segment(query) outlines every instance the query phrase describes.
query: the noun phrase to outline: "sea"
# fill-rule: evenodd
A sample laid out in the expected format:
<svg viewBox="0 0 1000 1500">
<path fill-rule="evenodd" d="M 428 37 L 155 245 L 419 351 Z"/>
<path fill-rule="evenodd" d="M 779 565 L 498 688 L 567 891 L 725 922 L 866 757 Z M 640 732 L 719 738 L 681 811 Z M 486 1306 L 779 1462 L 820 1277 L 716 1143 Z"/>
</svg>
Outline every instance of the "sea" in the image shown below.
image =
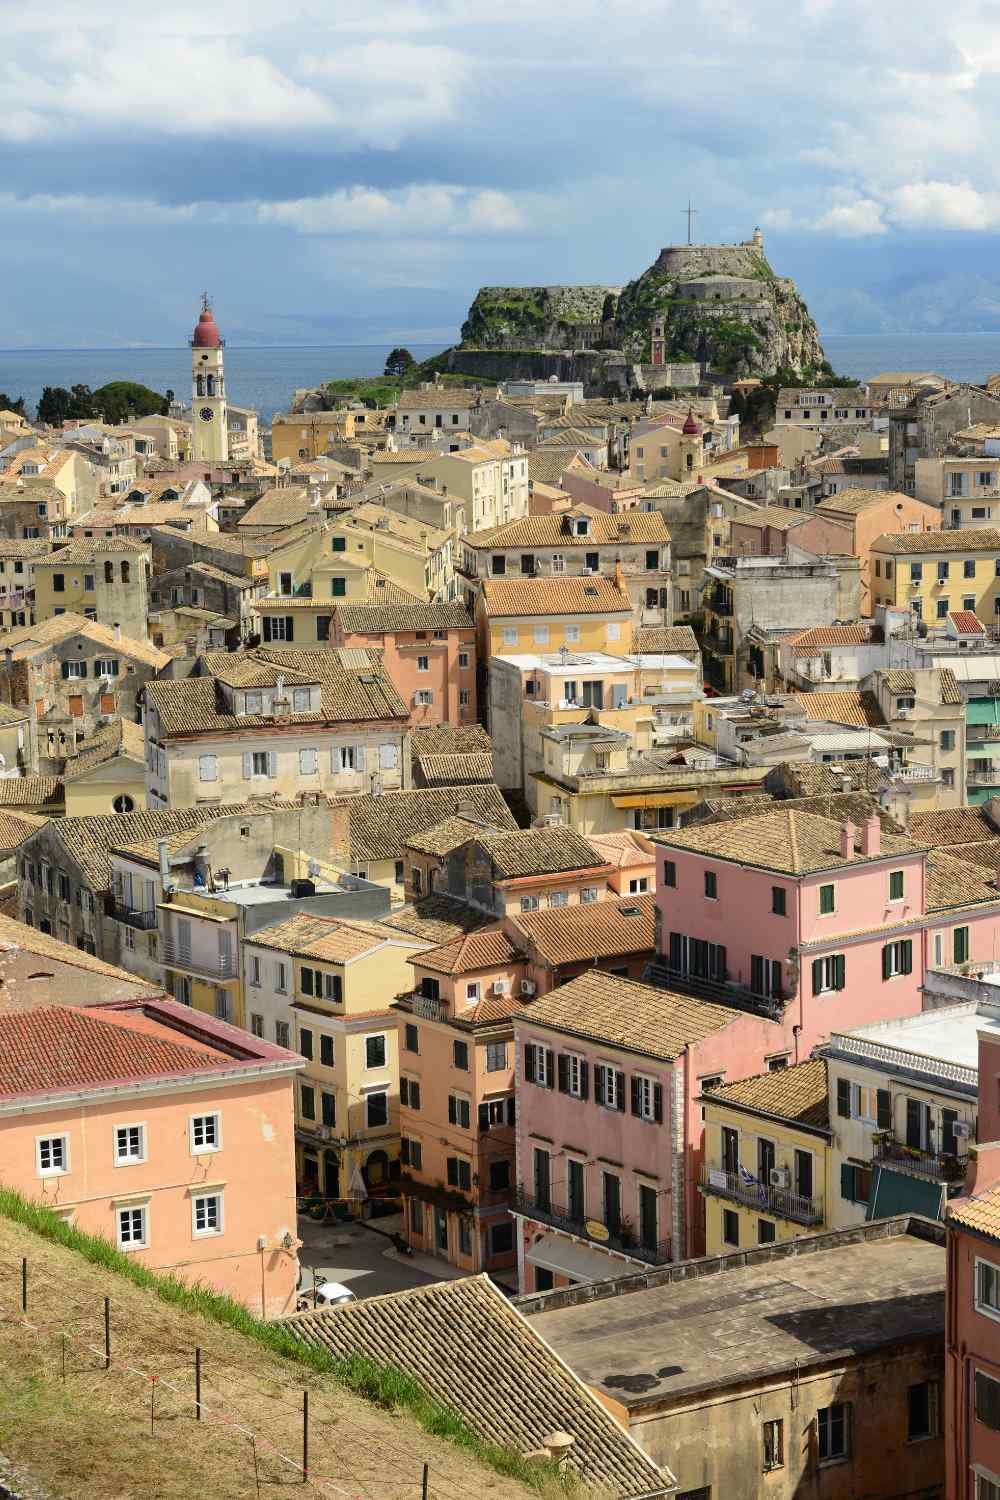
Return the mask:
<svg viewBox="0 0 1000 1500">
<path fill-rule="evenodd" d="M 186 346 L 175 348 L 72 349 L 0 350 L 0 392 L 14 398 L 22 395 L 33 410 L 45 385 L 69 387 L 78 383 L 97 388 L 113 380 L 133 380 L 163 393 L 169 388 L 186 400 L 190 385 L 190 352 Z M 256 409 L 266 424 L 275 411 L 286 409 L 295 388 L 315 387 L 329 380 L 382 373 L 391 345 L 359 345 L 256 347 L 226 345 L 227 389 L 233 402 Z M 979 383 L 1000 370 L 1000 332 L 977 334 L 820 335 L 829 362 L 838 373 L 861 380 L 888 370 L 933 371 L 954 380 Z M 420 361 L 441 352 L 444 345 L 410 344 L 410 352 Z"/>
</svg>

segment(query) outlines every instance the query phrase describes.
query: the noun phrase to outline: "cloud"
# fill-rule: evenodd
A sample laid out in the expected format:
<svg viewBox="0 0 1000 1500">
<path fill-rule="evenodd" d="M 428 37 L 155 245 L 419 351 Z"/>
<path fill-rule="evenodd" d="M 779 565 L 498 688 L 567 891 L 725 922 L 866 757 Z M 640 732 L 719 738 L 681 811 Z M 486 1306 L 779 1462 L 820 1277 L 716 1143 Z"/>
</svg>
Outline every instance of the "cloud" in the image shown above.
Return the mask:
<svg viewBox="0 0 1000 1500">
<path fill-rule="evenodd" d="M 973 231 L 994 228 L 1000 221 L 1000 192 L 978 190 L 967 181 L 952 183 L 937 181 L 908 183 L 892 191 L 888 198 L 890 216 L 896 224 L 909 228 L 938 228 Z"/>
<path fill-rule="evenodd" d="M 834 204 L 810 226 L 816 231 L 830 233 L 839 237 L 854 238 L 886 234 L 888 230 L 883 218 L 883 208 L 870 198 L 859 197 L 852 200 Z"/>
</svg>

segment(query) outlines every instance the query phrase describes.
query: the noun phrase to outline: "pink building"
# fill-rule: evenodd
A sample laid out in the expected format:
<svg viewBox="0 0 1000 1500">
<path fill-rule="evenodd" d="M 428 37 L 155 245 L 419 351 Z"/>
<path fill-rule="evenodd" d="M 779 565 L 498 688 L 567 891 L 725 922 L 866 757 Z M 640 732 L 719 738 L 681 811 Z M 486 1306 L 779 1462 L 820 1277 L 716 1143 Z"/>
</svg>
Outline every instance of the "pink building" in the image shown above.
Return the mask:
<svg viewBox="0 0 1000 1500">
<path fill-rule="evenodd" d="M 338 647 L 357 647 L 380 650 L 388 676 L 410 710 L 412 726 L 473 724 L 477 722 L 476 632 L 472 618 L 461 604 L 430 603 L 407 605 L 343 605 L 334 611 L 332 644 Z"/>
<path fill-rule="evenodd" d="M 970 1171 L 967 1196 L 953 1200 L 947 1212 L 948 1246 L 946 1310 L 944 1416 L 947 1500 L 1000 1500 L 1000 1044 L 993 1035 L 979 1032 L 979 1087 L 978 1144 Z"/>
<path fill-rule="evenodd" d="M 0 1157 L 5 1185 L 45 1204 L 84 1231 L 102 1236 L 152 1269 L 203 1282 L 269 1318 L 293 1311 L 298 1273 L 295 1194 L 293 1085 L 301 1057 L 164 998 L 86 1008 L 52 1006 L 0 1015 Z"/>
</svg>

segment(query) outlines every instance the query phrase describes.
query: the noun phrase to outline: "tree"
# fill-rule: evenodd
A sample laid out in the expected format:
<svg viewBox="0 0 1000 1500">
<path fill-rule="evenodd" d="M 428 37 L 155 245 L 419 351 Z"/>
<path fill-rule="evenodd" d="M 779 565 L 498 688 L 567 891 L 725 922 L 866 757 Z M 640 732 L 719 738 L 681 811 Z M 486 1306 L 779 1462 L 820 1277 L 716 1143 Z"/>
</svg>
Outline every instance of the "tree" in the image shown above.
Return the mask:
<svg viewBox="0 0 1000 1500">
<path fill-rule="evenodd" d="M 6 393 L 0 393 L 0 411 L 11 411 L 27 418 L 27 414 L 24 397 L 12 398 Z"/>
<path fill-rule="evenodd" d="M 141 384 L 127 381 L 114 381 L 103 386 L 92 394 L 93 411 L 102 414 L 104 422 L 117 423 L 149 415 L 167 415 L 169 403 L 166 397 Z"/>
<path fill-rule="evenodd" d="M 416 362 L 410 352 L 406 348 L 398 347 L 392 350 L 386 360 L 384 375 L 394 377 L 404 377 L 414 366 Z"/>
</svg>

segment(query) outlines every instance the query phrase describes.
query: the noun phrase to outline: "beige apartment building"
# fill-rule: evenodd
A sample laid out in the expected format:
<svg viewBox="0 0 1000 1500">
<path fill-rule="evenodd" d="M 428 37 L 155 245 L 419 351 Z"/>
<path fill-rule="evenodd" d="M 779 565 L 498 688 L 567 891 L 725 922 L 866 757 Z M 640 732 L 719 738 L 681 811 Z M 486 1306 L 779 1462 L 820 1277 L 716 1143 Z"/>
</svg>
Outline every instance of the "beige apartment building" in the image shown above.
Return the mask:
<svg viewBox="0 0 1000 1500">
<path fill-rule="evenodd" d="M 479 441 L 472 445 L 422 461 L 414 476 L 419 483 L 460 499 L 465 507 L 466 526 L 473 532 L 502 525 L 529 513 L 529 479 L 528 456 L 519 447 L 501 439 Z"/>
<path fill-rule="evenodd" d="M 372 653 L 258 648 L 252 653 L 208 655 L 198 662 L 203 674 L 184 680 L 150 682 L 145 694 L 146 770 L 147 805 L 152 809 L 175 809 L 248 802 L 256 798 L 292 798 L 305 790 L 337 796 L 365 793 L 381 793 L 409 786 L 408 709 Z"/>
<path fill-rule="evenodd" d="M 926 458 L 917 458 L 915 465 L 915 497 L 941 508 L 943 526 L 950 529 L 997 525 L 1000 518 L 1000 456 L 964 456 L 943 454 Z"/>
<path fill-rule="evenodd" d="M 781 389 L 778 394 L 774 419 L 776 428 L 788 426 L 810 429 L 820 429 L 824 427 L 865 427 L 869 425 L 874 414 L 872 402 L 861 387 L 804 388 Z"/>
</svg>

